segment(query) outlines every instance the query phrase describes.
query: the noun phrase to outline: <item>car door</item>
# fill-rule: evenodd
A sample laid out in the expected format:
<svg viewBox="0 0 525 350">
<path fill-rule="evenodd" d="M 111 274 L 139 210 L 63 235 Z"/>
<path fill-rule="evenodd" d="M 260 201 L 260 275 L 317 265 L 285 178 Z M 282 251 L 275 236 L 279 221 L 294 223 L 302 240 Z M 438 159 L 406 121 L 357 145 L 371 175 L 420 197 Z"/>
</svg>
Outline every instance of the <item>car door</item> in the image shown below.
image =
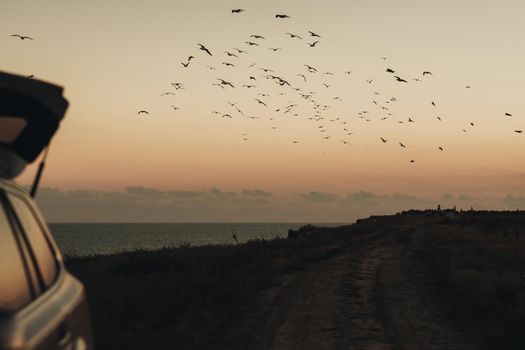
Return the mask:
<svg viewBox="0 0 525 350">
<path fill-rule="evenodd" d="M 45 225 L 38 212 L 24 192 L 9 191 L 4 194 L 3 200 L 6 212 L 10 219 L 12 230 L 20 243 L 20 249 L 23 260 L 27 266 L 26 273 L 31 293 L 31 302 L 19 311 L 13 321 L 25 344 L 23 348 L 39 350 L 60 349 L 77 349 L 81 350 L 91 348 L 91 335 L 87 303 L 83 286 L 66 271 L 61 261 L 60 256 Z"/>
</svg>

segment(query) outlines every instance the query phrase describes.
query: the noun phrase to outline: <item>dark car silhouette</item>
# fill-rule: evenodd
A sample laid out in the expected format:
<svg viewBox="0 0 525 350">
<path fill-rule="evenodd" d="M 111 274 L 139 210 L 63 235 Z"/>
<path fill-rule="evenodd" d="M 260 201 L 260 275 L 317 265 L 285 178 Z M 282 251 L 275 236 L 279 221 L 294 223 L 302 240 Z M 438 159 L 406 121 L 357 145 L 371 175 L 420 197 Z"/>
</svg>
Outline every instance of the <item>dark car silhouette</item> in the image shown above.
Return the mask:
<svg viewBox="0 0 525 350">
<path fill-rule="evenodd" d="M 62 349 L 81 350 L 93 348 L 88 305 L 84 286 L 66 270 L 59 250 L 37 205 L 26 190 L 11 180 L 22 171 L 26 164 L 33 162 L 48 146 L 68 106 L 60 87 L 40 81 L 0 72 L 0 349 Z M 31 194 L 36 194 L 38 181 L 34 182 Z M 42 162 L 37 177 L 39 178 L 43 168 Z"/>
</svg>

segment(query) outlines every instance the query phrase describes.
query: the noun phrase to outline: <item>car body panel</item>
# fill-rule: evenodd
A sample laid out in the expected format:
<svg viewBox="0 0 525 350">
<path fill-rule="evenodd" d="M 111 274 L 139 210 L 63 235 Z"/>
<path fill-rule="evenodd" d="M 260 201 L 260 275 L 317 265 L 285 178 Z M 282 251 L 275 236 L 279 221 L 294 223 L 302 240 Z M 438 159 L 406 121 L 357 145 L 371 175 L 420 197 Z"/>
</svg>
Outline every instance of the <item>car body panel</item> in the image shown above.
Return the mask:
<svg viewBox="0 0 525 350">
<path fill-rule="evenodd" d="M 84 286 L 66 270 L 62 257 L 40 212 L 36 203 L 32 200 L 24 189 L 10 181 L 0 179 L 0 191 L 22 197 L 36 217 L 41 229 L 53 252 L 58 272 L 52 285 L 43 292 L 39 294 L 29 303 L 16 312 L 0 314 L 0 349 L 40 350 L 59 349 L 92 349 L 93 345 L 91 327 L 89 317 L 89 310 Z"/>
</svg>

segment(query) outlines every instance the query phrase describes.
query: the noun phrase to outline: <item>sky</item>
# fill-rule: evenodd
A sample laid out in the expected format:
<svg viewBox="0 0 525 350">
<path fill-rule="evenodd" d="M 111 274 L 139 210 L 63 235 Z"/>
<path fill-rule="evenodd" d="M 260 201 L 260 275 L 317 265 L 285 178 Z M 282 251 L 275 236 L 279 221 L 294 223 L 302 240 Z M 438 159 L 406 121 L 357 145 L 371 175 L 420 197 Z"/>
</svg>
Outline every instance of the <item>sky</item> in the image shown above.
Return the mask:
<svg viewBox="0 0 525 350">
<path fill-rule="evenodd" d="M 51 147 L 38 201 L 50 221 L 320 221 L 350 222 L 359 217 L 448 204 L 469 208 L 517 209 L 525 204 L 525 132 L 525 109 L 521 102 L 525 76 L 521 68 L 525 58 L 525 25 L 521 18 L 525 5 L 522 1 L 283 1 L 57 1 L 0 0 L 0 69 L 64 85 L 70 107 Z M 29 185 L 36 170 L 33 164 L 16 181 Z M 280 85 L 267 74 L 279 76 L 291 85 Z M 19 40 L 11 34 L 29 35 L 35 40 Z M 235 88 L 218 84 L 219 79 L 234 83 Z M 209 49 L 212 56 L 199 49 L 199 42 Z M 182 82 L 184 89 L 174 89 L 173 82 Z M 286 14 L 291 18 L 277 19 L 275 14 Z M 291 38 L 286 33 L 298 34 L 303 39 Z M 318 70 L 310 74 L 305 64 Z M 195 57 L 183 68 L 189 56 Z"/>
</svg>

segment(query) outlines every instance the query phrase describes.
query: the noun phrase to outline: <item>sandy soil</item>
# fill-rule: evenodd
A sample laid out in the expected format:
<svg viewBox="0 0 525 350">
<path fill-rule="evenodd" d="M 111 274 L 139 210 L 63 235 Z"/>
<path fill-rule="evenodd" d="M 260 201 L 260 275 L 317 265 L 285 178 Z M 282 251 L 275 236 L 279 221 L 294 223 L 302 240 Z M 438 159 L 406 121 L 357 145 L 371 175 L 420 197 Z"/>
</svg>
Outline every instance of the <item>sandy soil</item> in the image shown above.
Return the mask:
<svg viewBox="0 0 525 350">
<path fill-rule="evenodd" d="M 414 255 L 421 245 L 417 229 L 390 235 L 379 232 L 363 235 L 355 239 L 338 255 L 309 265 L 305 270 L 292 272 L 278 279 L 278 283 L 267 289 L 261 298 L 247 314 L 245 319 L 236 324 L 230 332 L 226 332 L 220 348 L 237 349 L 454 349 L 479 349 L 484 347 L 469 338 L 461 326 L 448 321 L 442 304 L 436 302 L 435 297 L 440 292 L 431 275 L 414 262 Z"/>
</svg>

